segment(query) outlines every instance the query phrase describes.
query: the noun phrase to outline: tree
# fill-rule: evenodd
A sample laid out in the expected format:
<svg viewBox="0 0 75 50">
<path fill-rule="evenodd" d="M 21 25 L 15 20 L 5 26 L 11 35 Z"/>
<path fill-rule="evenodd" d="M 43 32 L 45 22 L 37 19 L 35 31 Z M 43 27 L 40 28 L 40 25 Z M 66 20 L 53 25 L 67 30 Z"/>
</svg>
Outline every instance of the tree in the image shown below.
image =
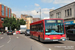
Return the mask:
<svg viewBox="0 0 75 50">
<path fill-rule="evenodd" d="M 18 18 L 17 21 L 14 17 L 10 18 L 6 17 L 4 20 L 3 26 L 6 27 L 8 27 L 10 30 L 10 26 L 13 31 L 15 28 L 19 30 L 20 26 L 21 25 L 25 25 L 26 23 L 23 19 L 19 20 Z"/>
<path fill-rule="evenodd" d="M 14 17 L 9 19 L 11 20 L 8 22 L 12 25 L 10 25 L 12 30 L 14 30 L 17 26 L 16 19 Z"/>
<path fill-rule="evenodd" d="M 20 20 L 18 18 L 16 22 L 17 26 L 18 31 L 20 27 Z"/>
<path fill-rule="evenodd" d="M 4 20 L 3 26 L 5 27 L 9 27 L 10 26 L 9 19 L 7 16 Z"/>
<path fill-rule="evenodd" d="M 20 21 L 20 25 L 25 25 L 26 23 L 22 18 Z"/>
</svg>

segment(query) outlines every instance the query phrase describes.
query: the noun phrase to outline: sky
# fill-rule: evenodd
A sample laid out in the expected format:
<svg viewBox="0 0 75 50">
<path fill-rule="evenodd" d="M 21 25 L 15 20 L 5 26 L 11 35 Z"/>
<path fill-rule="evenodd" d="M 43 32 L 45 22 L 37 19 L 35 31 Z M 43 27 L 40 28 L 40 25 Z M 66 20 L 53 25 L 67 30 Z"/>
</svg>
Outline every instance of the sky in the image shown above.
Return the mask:
<svg viewBox="0 0 75 50">
<path fill-rule="evenodd" d="M 49 15 L 50 9 L 56 9 L 61 7 L 72 2 L 74 2 L 74 0 L 0 0 L 0 4 L 1 3 L 11 8 L 12 9 L 12 13 L 16 14 L 16 15 L 19 19 L 21 16 L 21 14 L 25 14 L 33 16 L 35 18 L 40 18 L 40 8 L 41 10 L 41 16 L 42 20 L 44 18 L 49 18 Z M 37 14 L 37 12 L 38 12 L 38 13 Z"/>
</svg>

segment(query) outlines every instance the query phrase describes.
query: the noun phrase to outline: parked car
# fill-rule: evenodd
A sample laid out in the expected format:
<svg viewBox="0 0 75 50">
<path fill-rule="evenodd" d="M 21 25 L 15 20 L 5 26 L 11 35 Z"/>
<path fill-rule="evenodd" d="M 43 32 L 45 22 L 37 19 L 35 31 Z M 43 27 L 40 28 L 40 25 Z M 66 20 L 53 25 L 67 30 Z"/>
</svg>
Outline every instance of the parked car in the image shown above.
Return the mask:
<svg viewBox="0 0 75 50">
<path fill-rule="evenodd" d="M 20 34 L 20 31 L 16 31 L 16 34 Z"/>
<path fill-rule="evenodd" d="M 0 29 L 0 34 L 4 34 L 4 30 L 2 29 Z"/>
<path fill-rule="evenodd" d="M 75 40 L 75 29 L 71 29 L 67 30 L 66 35 L 67 33 L 67 38 L 71 40 Z"/>
<path fill-rule="evenodd" d="M 13 35 L 13 31 L 9 30 L 7 33 L 7 35 Z"/>
<path fill-rule="evenodd" d="M 28 35 L 30 35 L 30 30 L 28 28 L 25 32 L 26 37 Z"/>
</svg>

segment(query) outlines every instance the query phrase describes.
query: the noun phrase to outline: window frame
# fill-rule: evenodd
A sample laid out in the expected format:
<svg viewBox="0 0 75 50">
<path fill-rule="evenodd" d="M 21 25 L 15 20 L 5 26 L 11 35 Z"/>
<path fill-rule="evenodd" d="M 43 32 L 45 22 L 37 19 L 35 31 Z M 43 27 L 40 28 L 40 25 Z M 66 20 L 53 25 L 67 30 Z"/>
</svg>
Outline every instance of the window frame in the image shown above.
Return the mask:
<svg viewBox="0 0 75 50">
<path fill-rule="evenodd" d="M 56 18 L 61 18 L 61 12 L 57 12 L 59 13 L 56 13 Z"/>
<path fill-rule="evenodd" d="M 4 5 L 2 5 L 2 16 L 4 16 Z"/>
</svg>

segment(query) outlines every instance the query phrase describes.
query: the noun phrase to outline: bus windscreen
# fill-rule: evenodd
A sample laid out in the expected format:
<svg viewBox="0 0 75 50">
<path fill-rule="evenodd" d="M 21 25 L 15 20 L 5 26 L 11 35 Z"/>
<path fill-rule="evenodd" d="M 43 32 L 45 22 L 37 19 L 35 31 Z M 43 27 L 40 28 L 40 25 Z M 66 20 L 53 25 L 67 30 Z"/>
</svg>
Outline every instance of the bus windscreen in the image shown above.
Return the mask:
<svg viewBox="0 0 75 50">
<path fill-rule="evenodd" d="M 63 21 L 61 20 L 45 20 L 45 35 L 54 35 L 58 34 L 56 35 L 60 34 L 64 34 L 64 28 Z"/>
</svg>

